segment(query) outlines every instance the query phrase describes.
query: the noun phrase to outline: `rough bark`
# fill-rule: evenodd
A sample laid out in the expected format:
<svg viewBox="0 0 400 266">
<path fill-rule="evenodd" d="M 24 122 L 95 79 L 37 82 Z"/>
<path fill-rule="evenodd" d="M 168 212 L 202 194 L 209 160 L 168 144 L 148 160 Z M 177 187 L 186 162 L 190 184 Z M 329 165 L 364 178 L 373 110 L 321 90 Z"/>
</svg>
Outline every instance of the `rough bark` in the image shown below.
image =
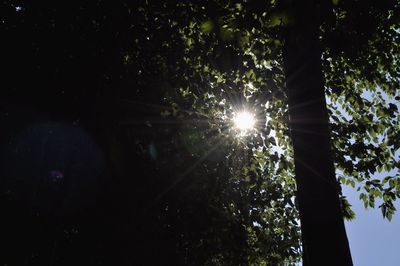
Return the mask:
<svg viewBox="0 0 400 266">
<path fill-rule="evenodd" d="M 336 180 L 331 145 L 328 115 L 327 111 L 322 71 L 321 50 L 318 35 L 318 21 L 315 14 L 316 9 L 312 1 L 296 1 L 302 2 L 293 7 L 293 20 L 288 27 L 285 38 L 285 44 L 283 53 L 289 108 L 289 120 L 295 160 L 295 171 L 297 186 L 297 196 L 299 207 L 302 233 L 303 249 L 303 263 L 307 266 L 332 265 L 339 266 L 353 266 L 341 210 L 339 198 L 339 186 Z"/>
</svg>

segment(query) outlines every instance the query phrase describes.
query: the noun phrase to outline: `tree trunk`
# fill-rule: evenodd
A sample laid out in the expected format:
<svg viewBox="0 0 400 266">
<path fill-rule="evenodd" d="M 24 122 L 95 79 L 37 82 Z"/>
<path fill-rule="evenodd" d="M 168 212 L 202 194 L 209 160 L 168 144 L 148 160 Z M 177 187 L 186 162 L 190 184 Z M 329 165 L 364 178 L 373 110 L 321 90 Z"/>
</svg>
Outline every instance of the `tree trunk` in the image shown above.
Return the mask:
<svg viewBox="0 0 400 266">
<path fill-rule="evenodd" d="M 302 233 L 303 249 L 303 265 L 310 266 L 330 265 L 339 266 L 353 266 L 341 210 L 339 198 L 339 185 L 336 180 L 331 145 L 328 114 L 326 104 L 322 71 L 321 50 L 318 37 L 319 25 L 316 15 L 316 3 L 305 1 L 294 1 L 293 12 L 293 20 L 289 25 L 286 33 L 283 54 L 289 109 L 289 120 L 295 160 L 295 171 L 297 186 L 297 196 L 299 207 Z"/>
</svg>

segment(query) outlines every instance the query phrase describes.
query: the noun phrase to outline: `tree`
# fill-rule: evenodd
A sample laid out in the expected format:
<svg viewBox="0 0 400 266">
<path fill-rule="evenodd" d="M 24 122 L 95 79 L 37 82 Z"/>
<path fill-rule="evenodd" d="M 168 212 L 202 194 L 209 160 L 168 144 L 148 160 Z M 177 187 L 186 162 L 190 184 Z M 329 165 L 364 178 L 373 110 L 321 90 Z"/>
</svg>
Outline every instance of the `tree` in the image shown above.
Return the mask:
<svg viewBox="0 0 400 266">
<path fill-rule="evenodd" d="M 11 2 L 3 3 L 9 12 L 4 26 L 9 46 L 5 57 L 10 67 L 14 61 L 26 62 L 22 69 L 10 69 L 9 89 L 2 92 L 16 108 L 5 106 L 16 118 L 18 103 L 25 98 L 39 113 L 87 128 L 106 153 L 108 171 L 99 190 L 101 202 L 87 221 L 102 221 L 91 228 L 79 226 L 79 215 L 70 215 L 67 223 L 55 222 L 53 233 L 44 237 L 35 258 L 31 258 L 32 246 L 25 245 L 21 258 L 32 262 L 55 261 L 69 266 L 81 255 L 68 256 L 72 246 L 90 246 L 94 249 L 84 257 L 87 261 L 100 260 L 106 263 L 120 264 L 142 259 L 149 264 L 159 265 L 167 261 L 180 265 L 280 265 L 294 262 L 300 256 L 295 195 L 294 160 L 298 184 L 306 170 L 299 167 L 299 159 L 315 163 L 317 155 L 324 156 L 326 165 L 316 165 L 331 186 L 320 182 L 315 190 L 320 198 L 331 198 L 310 209 L 299 183 L 297 196 L 301 219 L 319 219 L 314 208 L 335 220 L 331 224 L 339 229 L 330 231 L 325 227 L 309 230 L 309 224 L 303 222 L 305 263 L 313 265 L 329 252 L 334 252 L 333 243 L 315 253 L 314 245 L 322 243 L 321 236 L 334 237 L 337 231 L 344 251 L 346 247 L 340 210 L 349 214 L 345 199 L 338 200 L 338 192 L 330 156 L 334 157 L 340 181 L 366 190 L 359 196 L 373 208 L 376 197 L 383 197 L 382 214 L 390 219 L 394 211 L 393 202 L 399 195 L 399 174 L 378 181 L 372 177 L 376 169 L 398 169 L 398 117 L 396 105 L 388 97 L 399 98 L 395 89 L 399 79 L 398 58 L 398 5 L 389 1 L 380 2 L 336 1 L 319 5 L 310 0 L 295 4 L 290 1 L 204 1 L 200 3 L 144 1 L 134 3 L 110 4 L 94 1 L 89 5 L 50 3 L 18 5 Z M 236 131 L 230 129 L 230 117 L 243 107 L 257 113 L 258 131 L 243 138 L 235 138 Z M 10 212 L 9 225 L 16 220 L 12 207 L 27 205 L 19 186 L 4 189 Z M 307 89 L 308 82 L 313 83 L 320 105 L 295 106 L 308 99 L 290 92 Z M 56 216 L 56 211 L 40 200 L 39 209 L 27 208 L 26 223 L 35 224 L 41 219 L 30 214 L 48 209 L 48 222 Z M 317 125 L 294 124 L 300 111 L 309 112 L 312 106 L 320 108 L 311 118 L 324 121 Z M 321 128 L 325 137 L 319 139 L 296 133 L 305 129 L 315 130 Z M 321 70 L 330 102 L 328 133 Z M 332 257 L 331 262 L 337 265 L 350 265 L 348 254 Z M 302 72 L 317 77 L 311 81 L 292 71 L 306 59 Z M 303 140 L 312 143 L 305 158 L 297 144 Z M 70 238 L 72 226 L 78 227 L 83 238 Z M 52 240 L 68 249 L 50 252 Z M 334 153 L 329 155 L 329 133 L 333 135 Z M 302 32 L 304 46 L 298 46 L 295 40 Z M 302 188 L 317 185 L 306 180 Z M 39 89 L 26 91 L 33 83 Z M 90 239 L 94 235 L 102 235 L 104 239 Z M 5 118 L 6 124 L 20 128 Z M 70 190 L 64 189 L 63 195 L 69 196 Z M 373 95 L 364 96 L 366 89 Z"/>
<path fill-rule="evenodd" d="M 165 96 L 180 102 L 180 92 L 176 86 L 190 85 L 191 78 L 200 78 L 195 71 L 196 66 L 186 60 L 182 51 L 189 44 L 180 31 L 189 24 L 190 13 L 183 16 L 187 11 L 187 6 L 167 6 L 163 3 L 124 5 L 107 5 L 94 1 L 92 6 L 84 4 L 77 6 L 60 3 L 27 4 L 22 6 L 5 2 L 9 17 L 3 28 L 8 37 L 6 61 L 10 66 L 2 106 L 10 115 L 3 118 L 9 130 L 3 133 L 2 142 L 7 148 L 2 155 L 2 192 L 7 215 L 4 243 L 9 243 L 5 263 L 53 264 L 66 265 L 99 261 L 105 264 L 120 264 L 144 261 L 150 265 L 159 265 L 167 262 L 178 265 L 254 265 L 292 263 L 299 257 L 299 234 L 293 197 L 294 184 L 287 170 L 277 165 L 280 155 L 276 153 L 272 162 L 266 161 L 262 150 L 258 151 L 259 156 L 242 157 L 247 145 L 225 134 L 222 142 L 217 128 L 208 113 L 206 122 L 198 109 L 191 118 L 198 121 L 193 128 L 182 122 L 182 104 L 166 108 Z M 67 135 L 60 129 L 84 128 L 105 153 L 106 164 L 100 176 L 89 173 L 74 179 L 73 171 L 77 156 L 76 149 L 57 149 L 57 141 Z M 85 194 L 77 192 L 74 188 L 87 185 L 87 180 L 96 180 L 97 184 L 92 189 L 96 204 L 87 204 Z M 55 176 L 49 164 L 54 161 L 69 170 L 57 169 Z M 210 95 L 201 100 L 213 108 L 216 99 Z M 169 27 L 171 18 L 182 18 L 178 27 Z M 26 62 L 21 69 L 12 67 L 15 61 Z M 172 125 L 163 126 L 156 123 L 160 121 L 173 120 Z M 80 205 L 63 200 L 73 196 Z M 34 187 L 24 182 L 34 176 Z M 61 202 L 56 205 L 49 204 L 55 197 Z M 42 193 L 49 197 L 39 197 L 36 188 Z M 82 159 L 82 164 L 91 164 L 90 160 Z M 168 111 L 177 118 L 165 117 Z M 63 181 L 52 183 L 59 176 Z M 39 161 L 38 165 L 31 163 L 34 159 Z M 183 67 L 175 70 L 175 65 Z M 263 140 L 258 137 L 254 142 Z M 67 142 L 67 146 L 76 144 Z"/>
<path fill-rule="evenodd" d="M 316 6 L 316 1 L 300 1 L 292 5 L 292 16 L 284 42 L 283 57 L 288 97 L 289 120 L 294 151 L 295 171 L 297 186 L 297 194 L 302 231 L 302 240 L 304 253 L 303 257 L 304 265 L 319 265 L 323 264 L 336 265 L 352 265 L 351 257 L 340 206 L 338 185 L 336 180 L 330 141 L 329 122 L 325 98 L 321 59 L 322 53 L 318 38 L 319 34 L 319 22 L 316 13 L 320 11 Z"/>
<path fill-rule="evenodd" d="M 284 53 L 289 102 L 289 113 L 292 126 L 292 138 L 294 143 L 297 181 L 299 192 L 299 201 L 304 201 L 303 206 L 300 202 L 300 213 L 307 213 L 302 215 L 303 246 L 305 250 L 305 265 L 317 265 L 323 263 L 328 257 L 333 258 L 332 265 L 352 265 L 343 223 L 339 217 L 340 209 L 334 171 L 329 138 L 328 119 L 325 101 L 324 83 L 322 77 L 322 65 L 321 61 L 322 53 L 318 39 L 319 33 L 318 26 L 325 24 L 325 33 L 336 35 L 336 38 L 346 38 L 346 35 L 338 37 L 337 33 L 332 34 L 336 29 L 332 25 L 332 20 L 340 25 L 340 21 L 335 21 L 332 16 L 337 15 L 340 8 L 347 9 L 346 20 L 351 16 L 358 17 L 362 21 L 355 24 L 356 32 L 352 37 L 361 47 L 365 47 L 364 42 L 371 38 L 371 34 L 376 32 L 378 25 L 382 25 L 381 17 L 390 18 L 387 8 L 394 7 L 395 3 L 389 1 L 383 4 L 364 6 L 354 3 L 348 6 L 342 6 L 335 10 L 328 2 L 319 5 L 311 0 L 292 5 L 293 22 L 289 26 L 292 30 L 286 39 L 286 46 Z M 357 56 L 342 45 L 341 49 L 345 50 L 344 56 Z M 340 39 L 336 39 L 334 43 L 325 43 L 337 47 Z M 323 176 L 323 182 L 318 185 L 318 193 L 315 192 L 316 183 L 320 182 Z M 324 209 L 327 213 L 320 212 L 316 213 L 314 209 Z M 326 236 L 326 228 L 330 228 L 331 236 Z M 317 12 L 323 14 L 325 18 L 317 16 Z M 365 20 L 368 16 L 370 20 L 368 24 Z M 317 226 L 321 226 L 320 232 L 318 232 Z M 366 11 L 371 15 L 365 15 Z M 330 200 L 328 195 L 332 195 Z"/>
<path fill-rule="evenodd" d="M 326 47 L 325 54 L 333 54 L 336 58 L 328 58 L 328 62 L 349 58 L 353 59 L 357 58 L 360 65 L 353 66 L 358 76 L 347 75 L 347 81 L 340 84 L 329 84 L 334 87 L 341 86 L 349 81 L 356 83 L 370 87 L 372 82 L 364 82 L 365 78 L 359 77 L 362 72 L 368 81 L 370 76 L 376 76 L 375 86 L 385 86 L 385 93 L 390 97 L 394 97 L 393 91 L 398 81 L 398 73 L 388 70 L 395 67 L 397 53 L 390 55 L 391 59 L 379 65 L 372 66 L 371 58 L 366 59 L 364 51 L 373 51 L 377 62 L 383 61 L 375 54 L 380 47 L 376 42 L 383 42 L 391 50 L 396 49 L 394 42 L 397 9 L 396 3 L 390 1 L 379 4 L 340 3 L 335 1 L 333 5 L 326 2 L 318 5 L 312 1 L 306 1 L 295 4 L 282 1 L 277 6 L 277 11 L 272 17 L 270 22 L 284 24 L 290 29 L 285 38 L 284 61 L 288 90 L 290 123 L 292 128 L 292 136 L 294 143 L 297 181 L 299 192 L 300 211 L 306 250 L 305 262 L 312 265 L 326 263 L 326 258 L 332 258 L 331 265 L 352 265 L 340 211 L 339 188 L 336 184 L 330 145 L 328 122 L 321 66 L 322 51 L 319 42 L 320 36 Z M 353 163 L 358 164 L 361 172 L 366 171 L 365 179 L 369 179 L 376 169 L 382 169 L 381 162 L 390 170 L 396 163 L 395 154 L 397 149 L 392 140 L 382 128 L 391 127 L 390 136 L 396 131 L 392 126 L 398 124 L 397 107 L 390 102 L 388 110 L 380 110 L 376 117 L 383 117 L 382 125 L 371 125 L 373 142 L 379 143 L 376 133 L 378 127 L 388 143 L 377 145 L 356 143 L 355 149 L 371 149 L 373 154 L 386 150 L 386 145 L 392 142 L 393 149 L 385 155 L 383 160 L 376 160 L 367 167 L 364 159 L 361 163 L 345 161 L 345 166 L 338 164 L 340 168 L 353 168 Z M 365 188 L 369 194 L 370 204 L 374 207 L 374 198 L 383 194 L 377 190 L 385 191 L 384 202 L 381 206 L 385 217 L 388 206 L 393 211 L 393 203 L 385 203 L 395 198 L 395 192 L 382 186 L 395 176 L 380 180 L 367 181 Z M 234 33 L 243 30 L 237 25 L 243 8 L 242 4 L 235 4 L 239 14 L 232 16 L 228 23 L 222 26 L 228 33 L 222 30 L 221 39 L 235 39 Z M 362 48 L 358 54 L 350 49 L 351 45 L 341 45 L 340 38 L 353 40 Z M 257 21 L 257 14 L 266 17 L 266 13 L 258 14 L 250 7 L 248 11 Z M 260 22 L 258 27 L 252 28 L 252 33 L 263 27 L 265 20 Z M 349 25 L 353 18 L 361 19 L 356 23 Z M 368 203 L 365 193 L 359 196 Z M 363 181 L 365 178 L 358 176 L 357 181 Z M 268 10 L 261 4 L 259 10 Z M 363 121 L 372 121 L 373 115 Z M 330 235 L 328 238 L 326 228 L 330 228 Z M 347 27 L 347 33 L 344 33 L 343 24 Z M 367 101 L 359 95 L 360 102 Z M 352 169 L 350 175 L 358 175 Z M 354 186 L 355 181 L 346 181 Z M 391 187 L 394 188 L 396 182 L 392 181 Z M 342 205 L 347 204 L 342 196 Z M 359 108 L 361 104 L 357 104 L 352 108 Z M 315 209 L 327 211 L 317 213 Z M 375 188 L 370 191 L 371 183 Z M 360 66 L 365 68 L 359 71 Z M 193 41 L 189 38 L 191 46 Z M 323 14 L 317 17 L 317 13 Z M 334 54 L 339 51 L 340 55 Z"/>
</svg>

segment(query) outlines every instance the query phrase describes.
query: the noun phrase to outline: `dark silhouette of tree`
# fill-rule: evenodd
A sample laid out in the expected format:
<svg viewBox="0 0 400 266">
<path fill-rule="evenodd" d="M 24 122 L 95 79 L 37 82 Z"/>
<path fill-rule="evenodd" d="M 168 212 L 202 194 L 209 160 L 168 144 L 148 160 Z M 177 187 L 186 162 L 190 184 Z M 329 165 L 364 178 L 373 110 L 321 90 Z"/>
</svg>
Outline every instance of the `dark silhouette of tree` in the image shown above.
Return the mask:
<svg viewBox="0 0 400 266">
<path fill-rule="evenodd" d="M 329 122 L 325 98 L 325 91 L 322 66 L 323 48 L 318 36 L 324 36 L 325 43 L 333 54 L 342 52 L 341 56 L 355 60 L 360 60 L 359 64 L 366 66 L 372 62 L 363 60 L 366 53 L 372 48 L 366 43 L 375 41 L 389 30 L 384 26 L 387 22 L 381 20 L 390 20 L 390 8 L 394 8 L 396 4 L 392 1 L 385 1 L 379 4 L 374 3 L 362 4 L 350 1 L 335 10 L 331 2 L 318 3 L 314 1 L 299 1 L 286 7 L 292 20 L 288 24 L 288 32 L 285 39 L 285 45 L 283 54 L 288 92 L 289 118 L 294 149 L 296 179 L 298 188 L 299 211 L 302 225 L 304 256 L 304 265 L 318 265 L 322 264 L 337 265 L 352 265 L 351 257 L 344 227 L 339 199 L 340 191 L 336 183 L 334 164 L 331 150 Z M 340 12 L 346 12 L 343 19 L 340 19 Z M 340 24 L 347 24 L 345 31 Z M 379 76 L 389 74 L 382 71 Z M 349 19 L 355 24 L 349 26 Z M 319 31 L 321 26 L 325 28 L 323 32 Z M 340 2 L 333 2 L 336 6 Z M 393 87 L 387 91 L 392 91 Z M 378 29 L 382 32 L 377 33 Z"/>
<path fill-rule="evenodd" d="M 394 1 L 249 1 L 218 1 L 186 2 L 145 1 L 110 3 L 91 1 L 79 4 L 46 2 L 32 3 L 3 2 L 4 18 L 1 25 L 5 47 L 2 51 L 3 64 L 7 69 L 0 101 L 3 114 L 0 121 L 8 129 L 1 132 L 1 147 L 8 147 L 1 154 L 2 196 L 7 226 L 3 227 L 8 254 L 4 262 L 10 264 L 49 265 L 93 264 L 114 265 L 293 265 L 300 257 L 297 203 L 302 227 L 303 260 L 305 265 L 352 265 L 341 214 L 351 219 L 351 210 L 340 190 L 340 182 L 361 189 L 360 197 L 367 206 L 375 207 L 375 198 L 383 198 L 381 206 L 383 217 L 391 218 L 394 212 L 393 202 L 399 195 L 400 180 L 397 173 L 380 180 L 373 177 L 375 171 L 398 171 L 399 117 L 395 101 L 400 100 L 396 87 L 399 81 L 398 4 Z M 256 114 L 258 129 L 242 138 L 231 126 L 233 113 L 246 109 Z M 325 94 L 329 100 L 326 109 Z"/>
<path fill-rule="evenodd" d="M 339 197 L 340 187 L 336 179 L 332 153 L 329 125 L 329 120 L 325 97 L 324 83 L 322 71 L 322 50 L 319 38 L 320 34 L 319 30 L 320 22 L 317 12 L 323 12 L 323 8 L 317 8 L 317 1 L 299 1 L 288 7 L 287 12 L 292 15 L 284 41 L 283 57 L 288 97 L 289 121 L 294 152 L 296 182 L 297 186 L 297 195 L 302 232 L 303 260 L 303 265 L 353 265 L 343 220 Z"/>
</svg>

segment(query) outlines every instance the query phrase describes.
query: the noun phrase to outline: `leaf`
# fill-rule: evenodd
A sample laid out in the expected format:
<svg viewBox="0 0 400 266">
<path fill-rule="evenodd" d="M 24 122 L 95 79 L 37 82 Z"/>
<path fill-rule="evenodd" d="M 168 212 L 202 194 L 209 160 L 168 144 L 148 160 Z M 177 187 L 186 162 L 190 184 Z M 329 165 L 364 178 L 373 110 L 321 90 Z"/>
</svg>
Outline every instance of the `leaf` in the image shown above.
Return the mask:
<svg viewBox="0 0 400 266">
<path fill-rule="evenodd" d="M 211 33 L 214 27 L 214 22 L 213 24 L 212 20 L 208 20 L 208 21 L 203 22 L 200 27 L 202 32 L 205 33 Z"/>
<path fill-rule="evenodd" d="M 392 220 L 393 212 L 389 211 L 388 211 L 386 215 L 387 218 L 390 222 Z"/>
<path fill-rule="evenodd" d="M 391 188 L 395 188 L 396 184 L 396 181 L 394 179 L 390 179 L 389 182 L 389 187 Z"/>
<path fill-rule="evenodd" d="M 269 26 L 267 27 L 283 26 L 287 25 L 290 21 L 289 13 L 280 11 L 281 12 L 277 12 L 273 13 L 267 25 Z"/>
<path fill-rule="evenodd" d="M 268 139 L 270 143 L 274 146 L 276 146 L 276 141 L 274 137 L 269 137 Z"/>
<path fill-rule="evenodd" d="M 381 211 L 384 218 L 385 218 L 387 213 L 387 209 L 386 204 L 382 204 L 381 207 Z"/>
</svg>

